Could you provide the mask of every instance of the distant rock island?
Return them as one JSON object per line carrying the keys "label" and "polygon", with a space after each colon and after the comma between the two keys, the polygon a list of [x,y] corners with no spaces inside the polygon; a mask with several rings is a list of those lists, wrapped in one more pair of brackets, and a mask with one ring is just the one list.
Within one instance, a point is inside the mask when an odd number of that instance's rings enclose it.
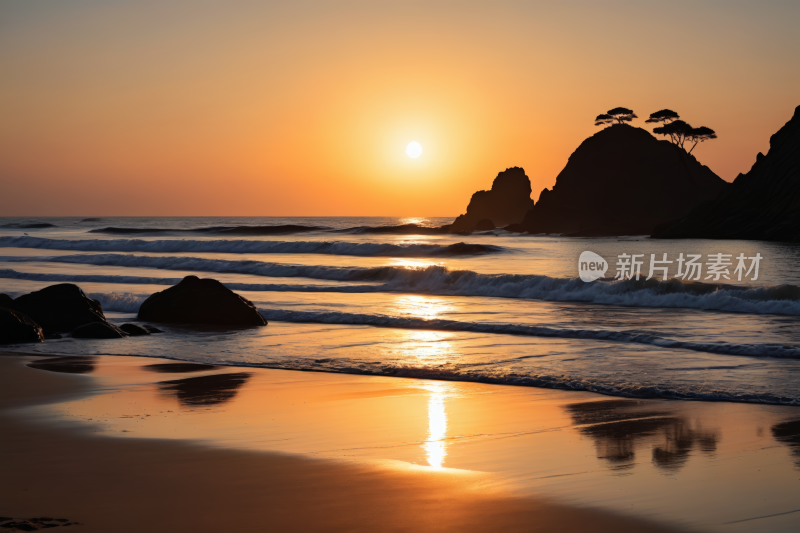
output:
{"label": "distant rock island", "polygon": [[491,190],[485,190],[474,193],[468,206],[466,214],[460,215],[447,229],[452,233],[492,230],[496,228],[521,222],[525,216],[534,206],[534,202],[530,197],[532,191],[530,181],[524,170],[519,167],[513,167],[500,172],[494,180]]}
{"label": "distant rock island", "polygon": [[528,211],[522,221],[504,228],[510,231],[534,233],[552,233],[579,236],[650,235],[657,225],[688,215],[692,209],[702,203],[713,200],[728,184],[681,147],[666,140],[658,140],[646,130],[618,122],[602,130],[584,141],[570,157],[566,166],[558,176],[552,190],[544,189],[534,207]]}
{"label": "distant rock island", "polygon": [[753,166],[747,174],[742,174],[712,202],[697,207],[688,216],[659,225],[651,236],[658,238],[694,238],[762,240],[800,242],[800,106],[797,106],[793,117],[770,140],[770,148],[766,156],[759,153]]}

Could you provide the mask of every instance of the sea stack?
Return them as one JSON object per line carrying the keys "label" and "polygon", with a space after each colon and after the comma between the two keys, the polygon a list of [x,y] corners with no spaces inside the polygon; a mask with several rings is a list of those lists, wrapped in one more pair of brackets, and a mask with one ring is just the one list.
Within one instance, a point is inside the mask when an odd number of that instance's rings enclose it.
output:
{"label": "sea stack", "polygon": [[694,238],[759,240],[800,242],[800,105],[795,110],[794,115],[770,140],[770,148],[767,155],[758,152],[755,163],[747,174],[740,174],[735,180],[719,197],[709,204],[699,206],[686,217],[659,225],[653,234],[654,238]]}
{"label": "sea stack", "polygon": [[466,214],[460,215],[448,229],[452,233],[489,230],[520,222],[528,211],[533,208],[534,202],[530,197],[532,191],[530,181],[524,170],[519,167],[513,167],[500,172],[494,180],[491,190],[485,190],[474,193],[468,206]]}
{"label": "sea stack", "polygon": [[604,129],[584,141],[570,157],[566,166],[558,176],[552,191],[544,188],[534,208],[527,213],[521,223],[505,228],[511,231],[535,233],[551,233],[579,236],[648,235],[658,224],[686,215],[697,205],[714,199],[727,184],[713,172],[680,147],[664,140],[659,140],[646,130],[625,124],[615,124]]}
{"label": "sea stack", "polygon": [[151,295],[140,307],[138,314],[138,320],[169,323],[206,324],[241,326],[266,326],[267,322],[250,301],[230,290],[217,280],[211,279],[201,279],[196,276],[187,276],[177,285]]}

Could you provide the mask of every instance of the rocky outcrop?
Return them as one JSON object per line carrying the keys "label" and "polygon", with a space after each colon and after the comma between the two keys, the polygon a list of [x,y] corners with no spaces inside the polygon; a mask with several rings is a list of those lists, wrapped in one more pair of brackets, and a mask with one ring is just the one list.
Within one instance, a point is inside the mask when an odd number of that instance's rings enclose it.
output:
{"label": "rocky outcrop", "polygon": [[126,333],[131,336],[136,336],[149,335],[150,331],[145,327],[130,323],[127,323],[120,326],[119,328]]}
{"label": "rocky outcrop", "polygon": [[[498,174],[489,191],[479,191],[474,193],[468,206],[466,214],[460,215],[449,227],[449,232],[454,233],[478,230],[478,223],[483,228],[491,229],[521,222],[528,211],[534,207],[534,203],[530,196],[532,190],[529,179],[522,168],[512,167]],[[489,221],[494,227],[489,228]]]}
{"label": "rocky outcrop", "polygon": [[0,307],[0,344],[18,343],[27,342],[44,342],[44,334],[41,327],[28,317],[22,313],[8,308]]}
{"label": "rocky outcrop", "polygon": [[528,212],[520,224],[509,226],[507,230],[534,233],[553,233],[578,236],[649,235],[658,224],[686,215],[697,205],[714,199],[728,184],[681,148],[667,141],[657,139],[646,130],[622,124],[605,128],[583,142],[570,157],[566,166],[558,176],[552,190],[543,190],[534,208]]}
{"label": "rocky outcrop", "polygon": [[714,201],[698,207],[685,217],[665,223],[656,228],[653,238],[693,238],[762,240],[800,242],[800,105],[795,110],[793,118],[771,137],[769,150],[766,156],[759,153],[753,166],[747,174],[740,174],[730,186]]}
{"label": "rocky outcrop", "polygon": [[212,279],[201,279],[196,276],[187,276],[179,284],[152,295],[139,307],[138,320],[193,324],[206,324],[252,326],[265,326],[267,322],[250,301],[224,287],[219,281]]}
{"label": "rocky outcrop", "polygon": [[107,323],[101,305],[98,301],[88,298],[79,287],[73,284],[58,284],[16,298],[11,305],[14,310],[22,312],[35,322],[40,325],[46,335],[55,333],[70,332],[79,326],[92,322]]}
{"label": "rocky outcrop", "polygon": [[121,338],[127,336],[127,333],[125,333],[118,328],[106,322],[90,322],[76,328],[72,331],[72,337],[75,338],[98,339],[108,339]]}

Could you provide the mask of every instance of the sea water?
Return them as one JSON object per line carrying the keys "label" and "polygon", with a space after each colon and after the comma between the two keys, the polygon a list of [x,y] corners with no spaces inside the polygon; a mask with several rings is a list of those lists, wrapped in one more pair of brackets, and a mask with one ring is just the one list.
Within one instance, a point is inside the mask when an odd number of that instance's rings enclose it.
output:
{"label": "sea water", "polygon": [[[63,339],[4,347],[7,351],[34,353],[137,355],[219,364],[427,378],[594,391],[615,396],[737,401],[800,405],[800,245],[749,241],[657,240],[646,237],[576,238],[548,235],[523,235],[497,230],[458,236],[434,230],[453,218],[351,217],[268,218],[264,217],[76,218],[0,218],[0,292],[16,296],[57,283],[72,282],[101,303],[112,323],[136,322],[138,307],[150,295],[180,281],[186,274],[214,278],[252,301],[270,323],[266,328],[225,328],[157,324],[164,334],[111,340]],[[726,277],[709,276],[705,269],[698,281],[646,279],[651,256],[672,260],[668,278],[677,274],[677,257],[695,254],[707,259],[718,253],[730,255],[732,263]],[[578,278],[578,259],[583,251],[595,252],[609,263],[605,278],[587,283]],[[639,255],[644,263],[640,279],[612,279],[622,255]],[[752,271],[740,280],[734,270],[739,255],[760,258],[757,279]]]}

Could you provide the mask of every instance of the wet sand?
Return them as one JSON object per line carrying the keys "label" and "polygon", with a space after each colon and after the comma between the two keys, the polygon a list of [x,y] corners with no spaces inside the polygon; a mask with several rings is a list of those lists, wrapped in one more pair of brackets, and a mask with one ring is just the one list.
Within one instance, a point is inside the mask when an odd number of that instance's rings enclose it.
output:
{"label": "wet sand", "polygon": [[0,517],[59,517],[83,523],[75,531],[579,531],[674,531],[678,530],[787,531],[800,524],[800,442],[796,432],[800,410],[783,407],[615,399],[587,393],[405,379],[244,368],[205,367],[148,358],[121,357],[47,358],[13,355],[0,358]]}

